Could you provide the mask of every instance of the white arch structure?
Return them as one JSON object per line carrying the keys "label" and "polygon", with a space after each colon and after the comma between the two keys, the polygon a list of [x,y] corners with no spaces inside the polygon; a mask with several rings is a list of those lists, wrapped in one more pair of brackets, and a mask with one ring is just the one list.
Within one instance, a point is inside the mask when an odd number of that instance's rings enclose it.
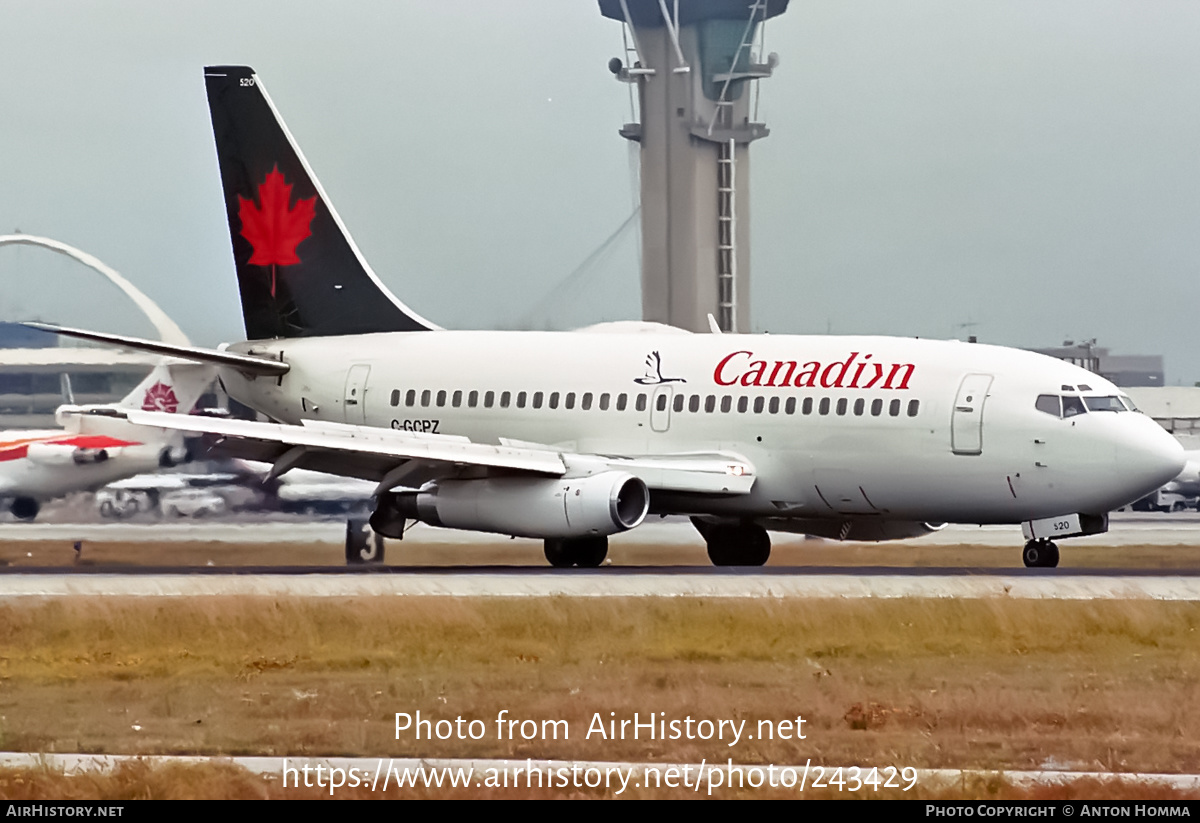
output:
{"label": "white arch structure", "polygon": [[119,273],[92,255],[65,243],[49,238],[23,234],[0,235],[0,247],[7,245],[28,245],[42,247],[69,257],[98,272],[119,288],[139,309],[154,326],[163,342],[176,345],[191,346],[190,341],[174,321],[152,300]]}

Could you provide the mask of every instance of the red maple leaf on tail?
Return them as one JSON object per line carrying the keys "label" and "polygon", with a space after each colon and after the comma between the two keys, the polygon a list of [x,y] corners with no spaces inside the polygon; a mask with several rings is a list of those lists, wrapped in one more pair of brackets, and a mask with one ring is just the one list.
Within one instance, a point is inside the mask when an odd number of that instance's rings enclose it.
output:
{"label": "red maple leaf on tail", "polygon": [[239,195],[239,218],[242,224],[241,234],[253,245],[253,253],[247,262],[252,265],[271,266],[271,296],[276,294],[276,266],[292,265],[301,262],[296,253],[297,244],[311,235],[310,224],[315,215],[315,196],[297,200],[294,206],[289,206],[293,186],[287,183],[276,165],[258,187],[258,204]]}

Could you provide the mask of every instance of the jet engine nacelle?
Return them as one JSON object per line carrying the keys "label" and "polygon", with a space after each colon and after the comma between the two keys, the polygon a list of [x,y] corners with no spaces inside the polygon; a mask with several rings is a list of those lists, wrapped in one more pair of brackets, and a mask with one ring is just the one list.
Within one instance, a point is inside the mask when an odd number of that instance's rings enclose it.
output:
{"label": "jet engine nacelle", "polygon": [[871,541],[875,542],[919,537],[945,528],[945,523],[931,523],[919,521],[887,520],[876,518],[851,518],[840,520],[798,518],[794,519],[772,519],[762,523],[768,530],[785,531],[838,540],[861,541]]}
{"label": "jet engine nacelle", "polygon": [[28,459],[37,464],[47,466],[58,466],[79,465],[104,462],[111,456],[107,449],[89,449],[70,445],[50,443],[33,443],[28,446],[27,455]]}
{"label": "jet engine nacelle", "polygon": [[608,535],[634,528],[645,519],[649,504],[649,492],[644,482],[631,474],[613,471],[580,478],[514,478],[440,481],[432,487],[416,492],[389,493],[381,495],[378,507],[371,519],[372,529],[386,536],[397,537],[403,532],[403,519],[416,519],[434,526],[538,538],[563,538]]}

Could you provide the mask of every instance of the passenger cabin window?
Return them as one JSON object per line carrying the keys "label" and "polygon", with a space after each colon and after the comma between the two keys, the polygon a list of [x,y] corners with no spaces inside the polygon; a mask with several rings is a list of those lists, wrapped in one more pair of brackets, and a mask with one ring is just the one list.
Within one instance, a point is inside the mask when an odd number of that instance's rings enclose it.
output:
{"label": "passenger cabin window", "polygon": [[589,392],[582,394],[580,408],[583,410],[590,410],[593,402],[593,394]]}
{"label": "passenger cabin window", "polygon": [[606,411],[610,408],[610,393],[602,393],[599,398],[599,410]]}
{"label": "passenger cabin window", "polygon": [[437,394],[436,405],[439,407],[444,407],[446,403],[447,392],[444,390],[439,390]]}
{"label": "passenger cabin window", "polygon": [[919,411],[919,400],[914,399],[909,401],[907,412],[908,417],[916,417]]}
{"label": "passenger cabin window", "polygon": [[758,414],[762,413],[764,406],[764,399],[762,396],[754,397],[754,413]]}
{"label": "passenger cabin window", "polygon": [[865,399],[861,398],[857,398],[854,403],[853,412],[855,416],[863,416],[865,409]]}
{"label": "passenger cabin window", "polygon": [[880,416],[883,408],[883,400],[877,398],[872,401],[871,408],[871,416]]}
{"label": "passenger cabin window", "polygon": [[698,412],[700,407],[700,395],[690,395],[688,402],[688,408],[689,412],[694,413]]}
{"label": "passenger cabin window", "polygon": [[415,405],[416,401],[416,390],[411,389],[406,393],[405,402],[405,406],[411,407]]}
{"label": "passenger cabin window", "polygon": [[484,396],[484,408],[491,408],[494,403],[495,395],[494,391],[487,391]]}
{"label": "passenger cabin window", "polygon": [[898,399],[893,399],[889,405],[889,415],[895,417],[900,415],[901,401]]}
{"label": "passenger cabin window", "polygon": [[627,407],[627,397],[626,393],[620,393],[617,398],[616,409],[618,411],[624,411]]}
{"label": "passenger cabin window", "polygon": [[802,414],[806,415],[810,415],[812,413],[813,405],[813,399],[810,397],[804,397],[802,404]]}
{"label": "passenger cabin window", "polygon": [[549,396],[549,401],[548,405],[550,409],[557,409],[559,404],[559,392],[552,392]]}
{"label": "passenger cabin window", "polygon": [[743,396],[738,397],[737,404],[737,409],[738,413],[745,413],[749,406],[749,398],[743,395]]}
{"label": "passenger cabin window", "polygon": [[820,415],[828,415],[830,408],[830,399],[827,397],[822,397],[820,401],[818,409]]}
{"label": "passenger cabin window", "polygon": [[685,398],[684,394],[677,394],[674,398],[673,406],[675,412],[682,412],[684,406]]}
{"label": "passenger cabin window", "polygon": [[729,395],[725,395],[721,397],[720,410],[723,413],[729,413],[732,409],[732,404],[733,398]]}
{"label": "passenger cabin window", "polygon": [[658,411],[665,411],[667,408],[667,396],[664,394],[659,394],[656,399],[656,406]]}
{"label": "passenger cabin window", "polygon": [[527,392],[522,391],[517,394],[516,400],[516,404],[517,408],[525,408],[527,399]]}
{"label": "passenger cabin window", "polygon": [[708,395],[705,399],[705,412],[710,413],[714,412],[716,408],[716,399],[715,395]]}
{"label": "passenger cabin window", "polygon": [[637,412],[644,412],[647,407],[647,395],[644,393],[638,393],[635,406]]}
{"label": "passenger cabin window", "polygon": [[796,397],[788,397],[785,403],[785,413],[788,415],[794,415],[796,408]]}
{"label": "passenger cabin window", "polygon": [[539,391],[533,394],[532,405],[534,409],[540,409],[543,404],[544,393]]}
{"label": "passenger cabin window", "polygon": [[479,392],[474,390],[469,393],[468,398],[468,405],[471,409],[477,407],[478,403],[479,396]]}
{"label": "passenger cabin window", "polygon": [[429,407],[432,396],[431,390],[423,390],[421,396],[421,407]]}
{"label": "passenger cabin window", "polygon": [[394,407],[399,406],[401,391],[395,388],[391,393],[390,400],[390,405]]}
{"label": "passenger cabin window", "polygon": [[500,397],[500,404],[499,404],[501,408],[508,408],[510,404],[511,400],[511,392],[507,391],[503,391]]}
{"label": "passenger cabin window", "polygon": [[461,406],[463,393],[460,389],[453,392],[451,405],[457,409]]}
{"label": "passenger cabin window", "polygon": [[568,392],[565,396],[564,408],[568,409],[574,409],[576,397],[576,394],[573,392]]}
{"label": "passenger cabin window", "polygon": [[845,398],[839,398],[836,405],[836,411],[837,415],[842,416],[846,414],[848,404],[848,400]]}

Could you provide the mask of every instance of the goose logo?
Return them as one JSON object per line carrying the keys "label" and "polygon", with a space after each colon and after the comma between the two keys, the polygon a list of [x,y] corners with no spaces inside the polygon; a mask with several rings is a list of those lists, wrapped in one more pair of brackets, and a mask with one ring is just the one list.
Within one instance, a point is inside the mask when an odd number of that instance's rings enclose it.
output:
{"label": "goose logo", "polygon": [[678,382],[686,382],[686,379],[677,377],[663,377],[661,369],[661,357],[659,351],[652,351],[645,359],[645,374],[641,377],[635,378],[633,382],[643,385],[657,385]]}

